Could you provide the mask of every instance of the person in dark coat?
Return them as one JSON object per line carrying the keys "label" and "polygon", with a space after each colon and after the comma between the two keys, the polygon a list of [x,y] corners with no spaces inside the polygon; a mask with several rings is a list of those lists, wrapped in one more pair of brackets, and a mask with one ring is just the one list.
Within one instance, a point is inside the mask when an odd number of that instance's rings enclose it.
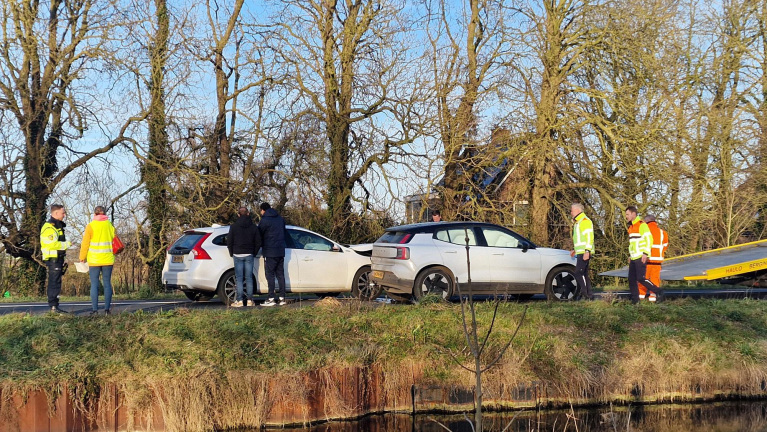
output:
{"label": "person in dark coat", "polygon": [[[260,206],[261,219],[259,224],[259,228],[262,238],[262,253],[265,263],[265,274],[267,281],[269,299],[262,305],[266,307],[286,304],[285,298],[286,294],[284,265],[284,261],[286,244],[285,235],[285,221],[276,210],[272,209],[268,203],[264,202]],[[276,278],[280,293],[278,298],[275,292],[275,278]]]}
{"label": "person in dark coat", "polygon": [[[230,256],[233,257],[234,262],[237,296],[237,300],[230,305],[233,307],[252,306],[255,281],[253,274],[255,256],[261,247],[262,240],[259,228],[252,221],[249,210],[245,207],[238,208],[238,219],[231,225],[227,238],[227,244]],[[246,298],[243,294],[243,280],[246,286],[247,294]]]}

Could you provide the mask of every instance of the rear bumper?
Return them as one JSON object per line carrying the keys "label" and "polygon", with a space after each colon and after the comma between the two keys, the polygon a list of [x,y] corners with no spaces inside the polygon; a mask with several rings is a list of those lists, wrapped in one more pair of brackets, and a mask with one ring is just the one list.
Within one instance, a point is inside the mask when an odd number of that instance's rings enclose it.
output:
{"label": "rear bumper", "polygon": [[167,289],[175,289],[183,291],[215,292],[216,290],[218,281],[195,276],[192,272],[188,271],[177,272],[171,271],[167,271],[162,274],[162,281]]}
{"label": "rear bumper", "polygon": [[375,276],[375,271],[372,277],[372,281],[383,288],[386,292],[390,292],[394,294],[407,295],[411,295],[413,291],[414,280],[408,279],[402,279],[396,276],[393,272],[387,271],[379,271],[384,275],[379,278]]}

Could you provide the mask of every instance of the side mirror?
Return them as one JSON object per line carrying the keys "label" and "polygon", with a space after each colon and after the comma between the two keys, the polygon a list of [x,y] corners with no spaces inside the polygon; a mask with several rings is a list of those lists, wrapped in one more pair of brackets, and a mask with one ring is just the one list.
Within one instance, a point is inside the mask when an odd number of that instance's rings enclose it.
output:
{"label": "side mirror", "polygon": [[331,251],[336,252],[342,252],[342,250],[338,245],[334,245],[331,249]]}
{"label": "side mirror", "polygon": [[529,244],[526,242],[521,242],[521,246],[522,250],[523,253],[527,252],[529,248]]}

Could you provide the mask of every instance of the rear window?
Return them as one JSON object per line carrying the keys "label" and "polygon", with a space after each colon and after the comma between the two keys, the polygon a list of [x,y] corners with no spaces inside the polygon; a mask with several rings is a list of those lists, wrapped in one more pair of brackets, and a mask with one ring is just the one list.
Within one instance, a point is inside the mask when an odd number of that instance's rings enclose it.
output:
{"label": "rear window", "polygon": [[412,233],[399,231],[387,231],[375,242],[380,243],[384,243],[403,244],[408,243],[412,239],[413,235]]}
{"label": "rear window", "polygon": [[201,232],[188,232],[181,237],[173,244],[169,250],[169,253],[174,254],[187,254],[193,249],[196,244],[205,234]]}

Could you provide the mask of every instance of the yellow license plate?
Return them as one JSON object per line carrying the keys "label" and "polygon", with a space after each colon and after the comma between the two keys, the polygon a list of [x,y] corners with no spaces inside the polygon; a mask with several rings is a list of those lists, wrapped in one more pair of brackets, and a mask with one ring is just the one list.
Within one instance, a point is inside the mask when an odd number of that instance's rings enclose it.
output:
{"label": "yellow license plate", "polygon": [[184,259],[184,256],[182,255],[175,255],[177,256],[172,256],[172,257],[171,261],[174,263],[182,263]]}
{"label": "yellow license plate", "polygon": [[372,273],[372,277],[378,279],[383,279],[384,275],[383,271],[373,271]]}

